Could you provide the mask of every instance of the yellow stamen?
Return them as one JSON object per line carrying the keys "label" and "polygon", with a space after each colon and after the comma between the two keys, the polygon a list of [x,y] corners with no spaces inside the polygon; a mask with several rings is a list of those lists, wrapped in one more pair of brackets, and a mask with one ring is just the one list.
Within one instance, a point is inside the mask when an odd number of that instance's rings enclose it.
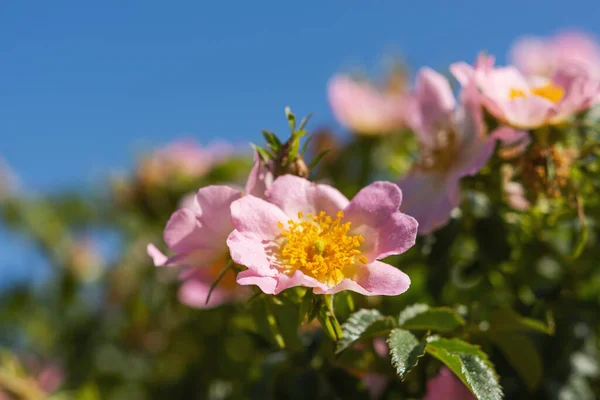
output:
{"label": "yellow stamen", "polygon": [[288,228],[284,229],[284,224],[279,221],[278,225],[281,230],[281,236],[285,239],[279,250],[280,263],[290,274],[297,270],[322,282],[332,286],[340,282],[357,262],[367,263],[368,261],[358,248],[365,241],[362,235],[348,235],[351,226],[350,222],[340,223],[344,215],[340,210],[334,220],[323,211],[317,215],[309,214],[303,219],[304,215],[300,212],[298,215],[300,222],[287,221]]}
{"label": "yellow stamen", "polygon": [[[547,84],[531,89],[531,95],[538,96],[547,99],[553,103],[557,103],[563,98],[564,94],[564,89],[549,82]],[[519,89],[511,89],[508,97],[512,100],[516,98],[527,97],[526,93]]]}

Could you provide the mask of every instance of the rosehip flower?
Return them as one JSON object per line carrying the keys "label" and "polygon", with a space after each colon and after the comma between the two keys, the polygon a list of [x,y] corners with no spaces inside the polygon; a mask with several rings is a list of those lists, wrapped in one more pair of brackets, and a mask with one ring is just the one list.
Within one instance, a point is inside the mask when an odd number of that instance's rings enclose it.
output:
{"label": "rosehip flower", "polygon": [[227,240],[232,259],[237,263],[248,268],[238,274],[237,282],[242,285],[257,285],[266,294],[277,294],[288,288],[298,286],[313,287],[316,294],[331,294],[346,290],[350,290],[366,295],[397,295],[406,291],[411,283],[409,277],[394,267],[377,260],[391,255],[402,253],[415,244],[417,223],[413,218],[398,211],[403,195],[397,186],[388,182],[376,182],[362,189],[351,202],[332,186],[312,183],[305,179],[290,175],[286,175],[276,179],[267,191],[266,201],[249,194],[231,204],[232,221],[235,229]]}
{"label": "rosehip flower", "polygon": [[592,78],[582,69],[573,67],[560,69],[553,74],[551,78],[525,76],[516,68],[512,66],[492,68],[494,58],[481,56],[474,68],[462,62],[451,65],[450,70],[464,87],[473,81],[481,92],[482,102],[488,111],[502,122],[516,128],[523,129],[534,129],[551,124],[557,124],[563,122],[578,112],[586,110],[600,93],[600,83]]}
{"label": "rosehip flower", "polygon": [[600,80],[600,47],[594,39],[584,33],[575,31],[567,31],[548,38],[544,38],[529,36],[519,39],[513,46],[510,53],[510,57],[515,66],[526,75],[550,77],[558,71],[566,67],[576,66],[584,71],[593,79]]}
{"label": "rosehip flower", "polygon": [[449,220],[451,211],[460,204],[460,181],[463,177],[477,173],[485,164],[492,154],[498,134],[486,135],[478,92],[472,84],[462,92],[461,103],[458,108],[449,83],[442,75],[428,68],[419,70],[414,91],[411,96],[409,124],[419,139],[420,149],[420,159],[399,183],[404,195],[404,200],[401,210],[416,218],[419,223],[419,234],[427,234],[444,225]]}
{"label": "rosehip flower", "polygon": [[[242,191],[225,185],[214,185],[200,189],[194,198],[186,197],[182,207],[171,216],[164,231],[165,244],[176,254],[169,259],[150,243],[146,249],[156,266],[183,266],[188,267],[179,277],[184,281],[179,292],[179,298],[182,303],[199,308],[214,307],[246,295],[248,291],[242,290],[236,285],[233,271],[228,271],[211,294],[210,301],[206,305],[206,299],[212,285],[229,259],[229,252],[226,241],[233,229],[230,208],[232,202],[242,197]],[[252,193],[257,196],[262,195],[272,180],[272,174],[255,155],[255,161],[245,189],[246,193]]]}
{"label": "rosehip flower", "polygon": [[179,174],[191,177],[200,177],[207,173],[214,165],[220,161],[231,152],[231,146],[225,143],[216,143],[206,147],[202,147],[194,140],[185,138],[177,140],[156,151],[142,161],[138,170],[138,174],[142,180],[150,182],[163,182],[167,180],[171,177]]}
{"label": "rosehip flower", "polygon": [[388,133],[404,126],[404,95],[397,92],[388,93],[381,91],[369,83],[356,81],[347,76],[334,76],[328,84],[328,95],[330,105],[335,116],[341,124],[359,134],[374,135]]}
{"label": "rosehip flower", "polygon": [[446,367],[442,367],[439,372],[435,377],[428,380],[427,385],[427,391],[423,400],[437,400],[441,399],[448,400],[475,400],[476,398],[462,382],[453,374],[451,370]]}

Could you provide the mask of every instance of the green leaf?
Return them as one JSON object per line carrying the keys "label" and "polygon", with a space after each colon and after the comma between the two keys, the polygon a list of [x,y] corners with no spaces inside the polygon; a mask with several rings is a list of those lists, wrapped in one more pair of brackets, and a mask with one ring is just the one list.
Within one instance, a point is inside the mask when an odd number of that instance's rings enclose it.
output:
{"label": "green leaf", "polygon": [[343,337],[338,343],[336,350],[336,355],[346,349],[358,340],[370,337],[387,334],[390,330],[394,328],[396,324],[393,318],[384,316],[377,310],[372,310],[363,309],[351,314],[347,321],[342,324]]}
{"label": "green leaf", "polygon": [[275,152],[278,152],[281,147],[281,143],[280,141],[274,133],[268,131],[263,129],[262,132],[265,139],[270,148]]}
{"label": "green leaf", "polygon": [[285,113],[288,120],[288,123],[290,127],[292,133],[294,133],[296,130],[296,118],[294,114],[291,111],[290,107],[286,107],[285,109]]}
{"label": "green leaf", "polygon": [[415,304],[404,309],[399,316],[399,326],[405,329],[414,330],[428,330],[444,332],[449,332],[465,325],[466,321],[455,311],[446,307],[431,308],[424,304]]}
{"label": "green leaf", "polygon": [[252,143],[250,143],[251,147],[255,150],[263,162],[267,163],[271,158],[274,158],[268,151]]}
{"label": "green leaf", "polygon": [[310,135],[304,142],[303,147],[302,145],[301,155],[304,156],[308,148],[308,146],[311,140],[314,136],[315,135]]}
{"label": "green leaf", "polygon": [[502,392],[498,382],[497,376],[492,365],[487,356],[479,347],[468,343],[458,339],[447,339],[441,338],[430,341],[426,347],[426,352],[436,358],[450,368],[457,377],[476,395],[479,400],[500,400],[502,397]]}
{"label": "green leaf", "polygon": [[490,332],[487,336],[500,350],[510,364],[519,375],[527,386],[531,392],[538,387],[542,380],[543,374],[543,366],[541,357],[532,340],[527,336],[521,333],[505,332],[500,333],[494,332]]}
{"label": "green leaf", "polygon": [[298,128],[298,130],[304,130],[304,129],[306,125],[309,121],[313,115],[315,113],[310,113],[302,119]]}
{"label": "green leaf", "polygon": [[316,155],[308,166],[308,168],[309,170],[315,167],[326,154],[330,152],[330,149],[329,149],[321,151],[318,155]]}
{"label": "green leaf", "polygon": [[288,155],[288,165],[297,159],[300,142],[300,140],[298,139],[294,139],[291,144],[289,148]]}
{"label": "green leaf", "polygon": [[411,332],[397,328],[392,330],[387,340],[389,346],[392,363],[401,379],[414,367],[417,365],[419,358],[425,354],[426,342],[424,341],[419,341]]}
{"label": "green leaf", "polygon": [[538,332],[550,335],[554,335],[554,324],[550,314],[548,314],[546,325],[540,321],[531,318],[523,317],[513,310],[507,307],[503,307],[493,312],[490,321],[491,326],[490,329],[495,332],[516,331],[531,331]]}

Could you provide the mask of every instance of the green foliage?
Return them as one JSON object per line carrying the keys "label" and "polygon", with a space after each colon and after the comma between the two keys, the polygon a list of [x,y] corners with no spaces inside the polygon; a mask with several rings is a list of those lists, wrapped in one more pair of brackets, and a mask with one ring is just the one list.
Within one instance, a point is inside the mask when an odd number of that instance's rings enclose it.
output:
{"label": "green foliage", "polygon": [[417,304],[408,307],[401,312],[399,318],[399,326],[408,330],[421,330],[447,332],[453,331],[460,327],[465,325],[465,321],[458,313],[451,309],[443,307],[431,308],[424,304]]}
{"label": "green foliage", "polygon": [[383,316],[378,310],[371,310],[361,309],[349,317],[347,321],[342,324],[342,330],[343,334],[342,338],[337,345],[336,353],[340,353],[359,340],[370,338],[377,336],[383,336],[396,326],[396,322],[390,317]]}
{"label": "green foliage", "polygon": [[441,338],[428,341],[426,348],[426,352],[446,365],[474,393],[479,400],[494,400],[502,398],[502,392],[494,369],[486,354],[478,347],[458,339],[448,339]]}
{"label": "green foliage", "polygon": [[397,328],[392,330],[387,340],[387,344],[389,345],[392,364],[396,369],[398,376],[402,379],[412,368],[416,366],[419,360],[425,353],[426,345],[426,341],[419,341],[413,334],[406,330]]}

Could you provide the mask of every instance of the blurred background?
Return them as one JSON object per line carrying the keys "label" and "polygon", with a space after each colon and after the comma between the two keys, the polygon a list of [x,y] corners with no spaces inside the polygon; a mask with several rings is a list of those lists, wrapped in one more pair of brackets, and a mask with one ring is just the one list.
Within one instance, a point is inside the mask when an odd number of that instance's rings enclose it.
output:
{"label": "blurred background", "polygon": [[[341,134],[327,103],[326,84],[336,72],[363,72],[373,77],[384,76],[394,61],[404,61],[412,72],[425,65],[445,72],[450,63],[463,60],[470,63],[481,49],[495,55],[502,65],[513,41],[525,34],[548,36],[565,29],[577,29],[600,37],[600,9],[593,0],[559,1],[450,2],[446,1],[400,2],[396,1],[212,2],[187,1],[171,2],[146,1],[130,2],[106,1],[98,2],[62,1],[58,2],[4,1],[0,6],[0,193],[21,193],[34,198],[60,194],[60,208],[73,212],[73,220],[99,217],[88,210],[91,206],[72,199],[101,198],[113,190],[115,178],[135,174],[141,155],[162,147],[179,138],[193,139],[203,146],[212,146],[211,157],[219,152],[250,155],[249,142],[260,142],[260,128],[284,133],[287,129],[282,109],[289,105],[299,117],[315,111],[311,127],[326,126]],[[36,287],[42,291],[51,274],[46,249],[14,230],[0,224],[0,294],[18,287]],[[82,228],[85,237],[95,244],[91,254],[82,250],[74,256],[88,257],[81,265],[91,265],[89,257],[97,257],[98,265],[107,266],[119,251],[124,238],[113,228],[95,222],[94,229]],[[242,161],[224,174],[228,177],[245,178],[248,162]],[[160,210],[153,222],[157,233],[176,204]],[[51,224],[52,218],[38,210],[40,214],[28,213],[32,223]],[[0,344],[15,343],[14,331],[0,334]],[[13,223],[24,216],[17,211],[13,213]]]}

